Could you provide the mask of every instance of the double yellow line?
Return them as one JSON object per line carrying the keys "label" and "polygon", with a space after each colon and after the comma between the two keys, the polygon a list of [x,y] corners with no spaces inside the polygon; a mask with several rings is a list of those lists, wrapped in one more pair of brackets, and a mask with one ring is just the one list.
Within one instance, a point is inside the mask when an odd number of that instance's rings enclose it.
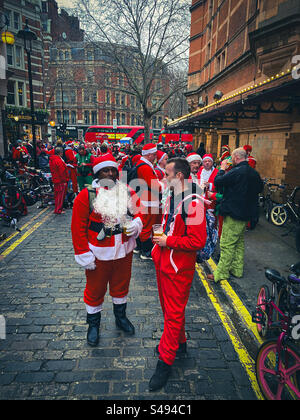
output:
{"label": "double yellow line", "polygon": [[[255,363],[249,354],[246,348],[242,342],[229,316],[223,309],[215,293],[211,284],[207,281],[205,273],[201,266],[202,265],[197,265],[197,272],[206,290],[206,292],[211,301],[227,332],[240,361],[248,376],[253,390],[259,400],[263,400],[264,398],[259,388],[256,377],[255,370]],[[258,334],[254,325],[253,324],[251,316],[241,301],[227,281],[224,280],[220,283],[223,290],[229,298],[239,314],[243,322],[249,330],[251,330],[260,345],[263,341]],[[208,262],[213,271],[217,267],[211,258]]]}
{"label": "double yellow line", "polygon": [[[0,261],[4,259],[6,257],[19,245],[29,236],[36,230],[50,217],[51,213],[48,207],[36,215],[21,227],[20,229],[21,233],[23,231],[30,226],[31,226],[34,221],[39,218],[45,213],[47,213],[46,214],[40,221],[36,223],[31,227],[19,238],[10,245],[5,251],[0,254]],[[6,239],[0,243],[0,248],[20,234],[20,232],[16,232],[12,234]]]}

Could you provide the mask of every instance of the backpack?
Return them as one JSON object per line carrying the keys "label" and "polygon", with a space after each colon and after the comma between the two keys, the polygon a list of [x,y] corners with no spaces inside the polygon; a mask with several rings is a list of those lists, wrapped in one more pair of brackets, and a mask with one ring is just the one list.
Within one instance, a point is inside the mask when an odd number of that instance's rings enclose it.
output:
{"label": "backpack", "polygon": [[147,165],[146,163],[142,163],[138,165],[134,165],[132,168],[131,167],[127,173],[127,184],[128,184],[133,180],[138,178],[138,175],[137,170],[142,166]]}
{"label": "backpack", "polygon": [[[215,226],[215,217],[210,210],[206,210],[206,224],[207,238],[204,248],[197,251],[197,255],[196,262],[201,263],[210,259],[215,250],[218,239],[218,231]],[[182,216],[184,223],[187,217],[187,213],[185,211],[183,206],[182,211]],[[192,200],[197,197],[197,196],[194,190],[193,194],[194,196],[190,198]]]}
{"label": "backpack", "polygon": [[197,263],[202,263],[210,259],[215,250],[216,245],[218,240],[218,232],[216,228],[215,227],[215,217],[212,213],[211,211],[206,211],[206,222],[207,238],[206,243],[203,249],[197,251],[197,260],[196,258]]}

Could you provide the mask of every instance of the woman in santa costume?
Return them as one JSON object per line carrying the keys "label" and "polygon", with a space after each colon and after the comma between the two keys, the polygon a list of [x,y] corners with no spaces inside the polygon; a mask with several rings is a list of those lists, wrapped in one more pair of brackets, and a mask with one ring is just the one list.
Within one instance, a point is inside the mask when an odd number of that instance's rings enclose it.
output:
{"label": "woman in santa costume", "polygon": [[[118,180],[118,166],[115,159],[111,154],[95,158],[93,165],[93,171],[95,178],[91,187],[83,189],[78,195],[74,202],[71,229],[76,262],[86,270],[86,287],[84,293],[84,300],[87,312],[87,322],[89,326],[87,336],[87,342],[92,346],[96,346],[99,340],[99,331],[101,316],[101,311],[108,284],[113,303],[113,308],[117,326],[129,334],[134,334],[134,327],[126,316],[126,304],[131,274],[132,256],[136,244],[136,240],[142,229],[142,223],[139,212],[139,202],[135,193],[129,187]],[[132,216],[128,222],[128,215]]]}
{"label": "woman in santa costume", "polygon": [[164,152],[160,150],[157,150],[157,163],[155,167],[155,171],[159,181],[163,180],[165,177],[165,167],[168,159],[168,155]]}
{"label": "woman in santa costume", "polygon": [[193,192],[192,183],[187,182],[190,175],[190,168],[186,160],[182,158],[173,158],[168,161],[166,168],[166,175],[169,186],[173,192],[167,201],[162,222],[164,234],[153,238],[154,246],[152,252],[152,257],[155,264],[159,296],[164,318],[164,330],[159,345],[156,349],[159,354],[159,358],[155,372],[150,381],[149,386],[150,391],[154,391],[164,386],[167,381],[176,356],[186,352],[185,317],[185,308],[188,301],[190,289],[194,276],[197,250],[203,249],[206,242],[206,224],[204,203],[201,196]]}

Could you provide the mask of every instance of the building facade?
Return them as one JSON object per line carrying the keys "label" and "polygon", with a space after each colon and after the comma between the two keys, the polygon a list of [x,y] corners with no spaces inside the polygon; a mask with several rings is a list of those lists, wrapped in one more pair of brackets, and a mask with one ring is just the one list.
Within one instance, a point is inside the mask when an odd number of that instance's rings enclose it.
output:
{"label": "building facade", "polygon": [[[54,42],[50,50],[50,57],[49,70],[50,74],[48,86],[50,87],[48,103],[50,110],[51,119],[58,125],[64,123],[68,126],[85,127],[91,125],[112,125],[114,119],[118,120],[116,125],[143,125],[143,109],[135,94],[130,94],[129,86],[125,75],[119,72],[114,65],[110,56],[105,53],[105,45],[100,43],[74,42],[67,39],[62,41]],[[152,128],[157,129],[162,128],[164,115],[166,115],[168,103],[152,120]],[[155,91],[162,91],[168,88],[168,81],[166,77],[161,77],[155,81]]]}
{"label": "building facade", "polygon": [[171,123],[175,127],[188,128],[195,133],[195,148],[203,141],[207,149],[216,158],[220,155],[222,145],[229,145],[231,149],[248,144],[252,145],[257,162],[257,168],[262,176],[275,178],[292,186],[300,185],[299,161],[300,157],[300,72],[297,65],[300,61],[300,1],[290,0],[193,0],[191,7],[191,31],[187,99],[190,112]]}

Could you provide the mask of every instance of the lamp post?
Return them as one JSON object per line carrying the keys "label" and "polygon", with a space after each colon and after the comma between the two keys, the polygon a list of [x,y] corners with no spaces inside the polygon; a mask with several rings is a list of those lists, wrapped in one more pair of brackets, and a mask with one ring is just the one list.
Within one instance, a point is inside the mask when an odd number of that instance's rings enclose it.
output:
{"label": "lamp post", "polygon": [[36,144],[35,121],[34,105],[33,98],[32,76],[31,61],[32,41],[37,40],[37,37],[35,33],[29,29],[27,21],[26,22],[25,28],[17,33],[17,37],[23,39],[24,43],[24,48],[27,54],[28,68],[29,87],[30,93],[31,120],[32,129],[33,143],[33,147],[34,165],[37,169],[37,163]]}

